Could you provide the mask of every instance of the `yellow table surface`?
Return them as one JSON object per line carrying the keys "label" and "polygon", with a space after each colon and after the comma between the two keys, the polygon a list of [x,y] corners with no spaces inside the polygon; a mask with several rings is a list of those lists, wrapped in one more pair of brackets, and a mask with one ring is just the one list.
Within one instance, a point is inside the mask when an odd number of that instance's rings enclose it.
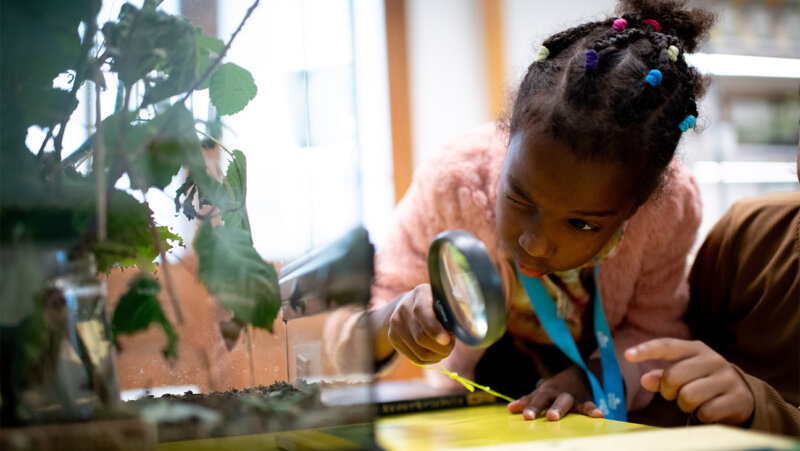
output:
{"label": "yellow table surface", "polygon": [[[800,450],[800,442],[787,437],[742,430],[726,426],[712,425],[684,427],[667,429],[570,414],[555,423],[542,418],[528,422],[519,415],[510,415],[503,404],[495,404],[379,417],[374,424],[375,437],[379,446],[388,450],[431,450],[468,449],[472,451],[493,450],[613,451],[628,450],[667,451]],[[351,450],[361,448],[360,442],[373,426],[368,423],[339,427],[292,431],[165,443],[158,444],[158,451],[242,451],[251,449],[328,450]]]}
{"label": "yellow table surface", "polygon": [[377,419],[376,432],[378,443],[387,450],[425,450],[483,446],[621,433],[637,431],[654,430],[654,427],[603,419],[593,419],[582,415],[570,414],[558,421],[553,422],[543,418],[527,421],[520,415],[512,415],[507,412],[505,403],[480,406],[388,416]]}
{"label": "yellow table surface", "polygon": [[659,451],[677,450],[686,451],[779,450],[800,450],[800,441],[777,435],[760,433],[719,425],[709,425],[673,428],[657,428],[638,424],[591,418],[571,413],[559,421],[551,422],[544,418],[526,422],[521,415],[510,415],[503,404],[490,405],[380,417],[375,425],[378,444],[388,450],[440,450],[468,448],[472,451],[487,450],[514,450],[601,451],[638,450]]}

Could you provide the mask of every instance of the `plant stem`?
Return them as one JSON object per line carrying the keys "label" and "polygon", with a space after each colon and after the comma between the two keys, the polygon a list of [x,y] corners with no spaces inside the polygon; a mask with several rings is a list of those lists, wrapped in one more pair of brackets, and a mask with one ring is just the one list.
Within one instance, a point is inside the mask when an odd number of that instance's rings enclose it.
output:
{"label": "plant stem", "polygon": [[174,289],[174,283],[171,277],[170,268],[166,258],[165,252],[161,244],[160,238],[147,201],[144,202],[144,203],[148,226],[151,232],[155,246],[161,258],[161,263],[163,270],[165,281],[166,290],[179,324],[184,325],[184,318],[181,307]]}
{"label": "plant stem", "polygon": [[[95,122],[96,136],[95,134],[96,149],[94,156],[94,170],[96,177],[96,198],[97,220],[97,238],[98,242],[103,243],[107,237],[107,199],[106,184],[105,161],[105,150],[101,110],[101,85],[95,80],[95,107],[96,111]],[[102,77],[102,72],[96,75]]]}
{"label": "plant stem", "polygon": [[247,345],[249,361],[251,380],[251,386],[255,386],[255,373],[254,366],[252,345],[251,334],[251,327],[248,323],[245,326],[245,333],[247,341]]}
{"label": "plant stem", "polygon": [[245,15],[239,25],[230,38],[218,56],[210,66],[206,70],[203,74],[194,84],[181,101],[182,102],[188,99],[196,88],[201,85],[216,68],[224,57],[231,46],[233,41],[241,30],[261,0],[255,0],[253,4],[248,9]]}
{"label": "plant stem", "polygon": [[49,127],[48,130],[44,140],[43,141],[36,155],[39,159],[41,158],[44,152],[44,149],[47,143],[52,137],[53,127]]}
{"label": "plant stem", "polygon": [[195,129],[196,132],[200,134],[209,139],[222,148],[229,156],[233,157],[233,153],[217,139],[210,135],[198,129]]}

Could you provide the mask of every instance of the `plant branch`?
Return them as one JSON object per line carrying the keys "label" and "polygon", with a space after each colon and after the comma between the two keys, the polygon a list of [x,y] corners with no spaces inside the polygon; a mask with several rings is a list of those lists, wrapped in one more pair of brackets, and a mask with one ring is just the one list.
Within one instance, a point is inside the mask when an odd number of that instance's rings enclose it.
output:
{"label": "plant branch", "polygon": [[182,103],[190,97],[194,90],[204,82],[216,68],[224,57],[231,46],[234,40],[243,27],[244,25],[260,2],[260,0],[255,0],[253,4],[248,9],[242,20],[218,56],[206,70],[200,78],[198,78],[181,101]]}
{"label": "plant branch", "polygon": [[[70,92],[70,97],[75,97],[79,88],[86,79],[86,74],[88,63],[89,55],[94,44],[94,37],[97,32],[97,25],[95,20],[87,21],[87,28],[84,33],[84,37],[81,48],[80,60],[77,66],[74,80]],[[54,140],[54,148],[59,160],[63,144],[63,140],[68,122],[71,116],[71,111],[60,123],[61,126]]]}
{"label": "plant branch", "polygon": [[255,376],[252,340],[251,337],[251,327],[249,324],[245,324],[245,334],[247,341],[247,345],[249,361],[250,372],[251,380],[251,386],[255,386]]}
{"label": "plant branch", "polygon": [[174,288],[174,282],[171,277],[170,269],[166,257],[165,252],[161,244],[160,237],[147,202],[146,200],[143,205],[144,205],[149,228],[151,232],[155,246],[161,258],[161,263],[164,275],[167,293],[179,324],[184,325],[184,316]]}
{"label": "plant branch", "polygon": [[36,155],[37,159],[41,159],[42,156],[44,152],[44,149],[48,141],[52,138],[53,128],[54,127],[49,127],[48,130],[44,140],[43,141]]}
{"label": "plant branch", "polygon": [[[81,49],[72,86],[70,90],[70,96],[75,97],[78,90],[86,78],[85,73],[89,64],[88,65],[89,56],[94,45],[94,39],[97,32],[97,27],[96,18],[91,18],[94,20],[85,20],[86,27],[81,44]],[[72,112],[71,112],[59,122],[50,127],[46,136],[36,156],[38,157],[43,154],[44,147],[53,135],[53,130],[56,125],[61,125],[59,132],[54,141],[54,148],[59,160],[62,147],[64,133]]]}
{"label": "plant branch", "polygon": [[94,150],[93,148],[96,135],[92,134],[74,151],[68,156],[61,161],[61,169],[62,171],[68,167],[76,167],[78,166],[89,157]]}
{"label": "plant branch", "polygon": [[225,151],[229,156],[233,157],[233,153],[221,142],[217,139],[210,135],[196,128],[195,131],[208,139],[212,141]]}
{"label": "plant branch", "polygon": [[[235,31],[233,33],[230,38],[217,57],[201,76],[194,82],[180,101],[179,103],[185,102],[192,94],[217,68],[231,46],[234,40],[243,27],[246,22],[260,2],[260,0],[256,0],[248,9],[245,15]],[[175,116],[171,114],[162,125],[159,131],[159,135],[163,133],[169,126]]]}

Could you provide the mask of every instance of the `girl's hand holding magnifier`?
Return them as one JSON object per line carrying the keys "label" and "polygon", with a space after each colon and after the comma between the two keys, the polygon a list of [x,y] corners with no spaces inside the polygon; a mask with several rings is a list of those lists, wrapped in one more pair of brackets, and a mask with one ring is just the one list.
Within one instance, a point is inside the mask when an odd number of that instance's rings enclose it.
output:
{"label": "girl's hand holding magnifier", "polygon": [[388,319],[388,339],[392,346],[398,351],[417,364],[429,364],[436,363],[448,356],[454,347],[455,341],[437,318],[433,306],[433,300],[430,284],[420,284],[415,289],[399,296],[389,304],[392,309]]}

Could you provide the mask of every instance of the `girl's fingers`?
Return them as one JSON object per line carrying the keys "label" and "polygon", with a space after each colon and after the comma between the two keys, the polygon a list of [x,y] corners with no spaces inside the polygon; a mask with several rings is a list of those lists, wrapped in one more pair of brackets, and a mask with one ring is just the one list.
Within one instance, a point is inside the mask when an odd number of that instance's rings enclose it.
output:
{"label": "girl's fingers", "polygon": [[[446,330],[442,328],[441,331],[429,329],[423,324],[417,321],[416,318],[410,318],[408,325],[409,330],[414,341],[418,346],[429,350],[437,354],[444,356],[448,355],[453,348],[454,344]],[[434,337],[441,332],[446,336],[447,344],[443,344]],[[445,340],[440,338],[439,340]]]}
{"label": "girl's fingers", "polygon": [[712,368],[708,364],[707,360],[700,358],[694,357],[679,362],[664,370],[660,382],[660,392],[665,399],[670,401],[674,400],[678,397],[678,393],[684,385],[692,381],[709,376],[712,372]]}
{"label": "girl's fingers", "polygon": [[603,412],[597,407],[593,401],[589,401],[576,405],[573,410],[577,413],[584,415],[595,418],[603,418],[604,416]]}
{"label": "girl's fingers", "polygon": [[507,409],[511,414],[521,413],[526,408],[532,397],[532,394],[529,394],[511,402],[507,405]]}
{"label": "girl's fingers", "polygon": [[441,355],[420,347],[416,345],[413,341],[402,335],[396,338],[398,339],[392,341],[393,346],[401,353],[417,364],[432,364],[440,361],[447,355]]}
{"label": "girl's fingers", "polygon": [[563,392],[556,397],[546,414],[548,420],[552,421],[556,421],[560,419],[571,410],[574,402],[574,398],[570,393]]}
{"label": "girl's fingers", "polygon": [[[433,305],[433,298],[431,289],[429,284],[420,284],[411,292],[414,299],[411,309],[412,316],[419,322],[421,329],[426,335],[436,346],[441,348],[449,346],[451,349],[454,343],[451,336],[441,323],[436,316]],[[420,336],[415,338],[421,339]]]}
{"label": "girl's fingers", "polygon": [[664,370],[662,369],[654,369],[642,375],[640,381],[643,387],[647,390],[651,392],[658,393],[660,390],[661,381]]}
{"label": "girl's fingers", "polygon": [[522,412],[524,420],[532,420],[539,416],[543,412],[551,405],[556,396],[555,394],[549,391],[537,390],[532,393],[528,403]]}
{"label": "girl's fingers", "polygon": [[632,362],[640,362],[653,359],[674,360],[682,359],[693,356],[700,352],[702,343],[697,341],[690,341],[672,338],[657,338],[640,344],[627,349],[624,354],[626,359]]}
{"label": "girl's fingers", "polygon": [[723,423],[733,425],[740,425],[747,421],[752,415],[753,411],[753,403],[747,404],[742,398],[730,393],[727,393],[710,400],[702,405],[696,412],[697,419],[704,423]]}
{"label": "girl's fingers", "polygon": [[714,377],[706,377],[691,381],[680,388],[677,399],[678,406],[684,413],[690,413],[708,401],[724,393],[726,386]]}

